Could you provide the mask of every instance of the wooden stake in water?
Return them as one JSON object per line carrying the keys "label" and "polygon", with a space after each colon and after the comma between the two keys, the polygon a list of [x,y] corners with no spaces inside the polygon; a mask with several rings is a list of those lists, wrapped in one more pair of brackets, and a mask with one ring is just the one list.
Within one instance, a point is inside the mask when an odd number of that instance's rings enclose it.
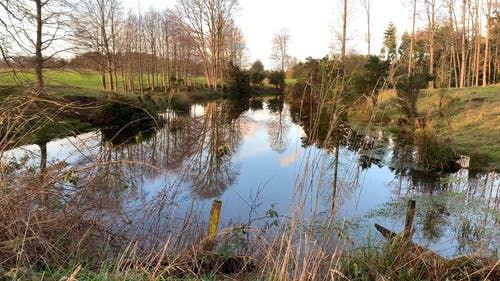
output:
{"label": "wooden stake in water", "polygon": [[212,251],[215,243],[215,236],[217,232],[218,225],[220,214],[221,209],[222,201],[218,200],[214,200],[213,203],[210,215],[210,218],[208,228],[208,235],[207,242],[205,246],[205,250],[210,251]]}
{"label": "wooden stake in water", "polygon": [[415,213],[416,204],[415,200],[409,200],[408,205],[406,218],[404,232],[404,237],[408,239],[411,238],[411,230]]}

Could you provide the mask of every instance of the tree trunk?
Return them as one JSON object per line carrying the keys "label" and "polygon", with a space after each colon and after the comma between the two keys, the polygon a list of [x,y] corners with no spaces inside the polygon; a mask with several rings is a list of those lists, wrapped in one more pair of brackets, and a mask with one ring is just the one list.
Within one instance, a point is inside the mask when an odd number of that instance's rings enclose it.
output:
{"label": "tree trunk", "polygon": [[485,49],[483,68],[482,82],[482,86],[487,86],[488,84],[488,76],[489,56],[489,51],[490,45],[489,47],[490,36],[491,22],[490,24],[491,18],[491,8],[492,0],[487,0],[487,7],[486,22],[487,20],[486,28]]}
{"label": "tree trunk", "polygon": [[474,22],[475,36],[475,43],[474,64],[474,78],[475,76],[474,83],[475,87],[479,87],[479,79],[480,59],[481,37],[480,29],[479,16],[479,0],[475,0],[475,18]]}
{"label": "tree trunk", "polygon": [[467,5],[467,0],[463,0],[462,15],[462,31],[461,52],[461,59],[460,76],[460,80],[459,87],[461,88],[465,87],[466,75],[466,25],[465,25]]}
{"label": "tree trunk", "polygon": [[114,6],[114,2],[112,2],[111,5],[111,12],[110,10],[111,16],[111,39],[112,49],[111,47],[112,54],[111,52],[112,59],[111,64],[113,73],[114,81],[114,88],[115,92],[118,92],[118,78],[116,66],[117,63],[116,58],[116,31],[115,26],[116,22],[115,21],[115,17],[116,7]]}
{"label": "tree trunk", "polygon": [[142,57],[142,53],[141,42],[142,38],[139,38],[139,52],[138,56],[139,64],[139,87],[141,95],[143,95],[144,91],[143,86],[143,72]]}
{"label": "tree trunk", "polygon": [[408,77],[410,77],[412,71],[413,59],[413,54],[415,34],[415,30],[416,12],[416,0],[413,0],[413,13],[412,26],[412,30],[410,44],[409,58],[408,67]]}
{"label": "tree trunk", "polygon": [[139,9],[138,36],[138,43],[139,51],[138,55],[139,65],[139,80],[138,78],[140,93],[142,97],[144,93],[143,73],[142,52],[142,43],[143,38],[142,25],[143,21],[142,20],[142,15],[140,3],[139,1]]}
{"label": "tree trunk", "polygon": [[498,70],[500,67],[500,60],[498,58],[498,46],[499,45],[495,46],[495,64],[493,76],[493,80],[492,84],[496,84],[497,82],[497,78]]}
{"label": "tree trunk", "polygon": [[122,81],[122,86],[123,92],[128,92],[127,81],[127,79],[124,67],[124,57],[122,53],[120,56],[120,73]]}
{"label": "tree trunk", "polygon": [[36,8],[36,35],[35,52],[35,56],[36,64],[35,71],[37,79],[36,86],[36,91],[42,91],[44,87],[44,83],[42,71],[44,62],[42,52],[42,27],[43,23],[42,16],[42,10],[43,4],[41,0],[35,0]]}
{"label": "tree trunk", "polygon": [[170,44],[168,28],[167,26],[165,29],[165,46],[166,50],[165,61],[165,73],[166,79],[165,88],[165,92],[167,92],[167,89],[170,88]]}
{"label": "tree trunk", "polygon": [[128,85],[128,89],[133,92],[134,92],[134,79],[132,61],[132,54],[130,49],[127,53],[127,62],[128,80],[129,84]]}
{"label": "tree trunk", "polygon": [[[429,42],[429,74],[432,78],[434,75],[434,48],[435,26],[435,0],[432,0],[427,2],[430,7],[429,20],[430,35]],[[430,89],[434,88],[434,79],[432,79],[429,83],[429,87]]]}
{"label": "tree trunk", "polygon": [[349,0],[343,0],[343,20],[341,44],[341,61],[343,65],[345,62],[346,50],[346,46],[347,26],[347,1]]}
{"label": "tree trunk", "polygon": [[[455,14],[454,9],[453,2],[449,2],[448,11],[449,9],[449,16],[450,34],[453,34],[451,41],[451,50],[450,54],[451,58],[451,64],[453,69],[454,87],[458,87],[460,82],[460,77],[459,79],[460,74],[459,63],[460,59],[459,58],[458,46],[455,34],[459,33],[458,32],[458,24],[454,16]],[[451,75],[449,79],[451,80]],[[451,81],[450,83],[451,86]]]}
{"label": "tree trunk", "polygon": [[367,31],[366,35],[367,49],[367,55],[370,56],[371,54],[371,0],[362,0],[361,3],[361,4],[363,7],[364,8],[367,19]]}

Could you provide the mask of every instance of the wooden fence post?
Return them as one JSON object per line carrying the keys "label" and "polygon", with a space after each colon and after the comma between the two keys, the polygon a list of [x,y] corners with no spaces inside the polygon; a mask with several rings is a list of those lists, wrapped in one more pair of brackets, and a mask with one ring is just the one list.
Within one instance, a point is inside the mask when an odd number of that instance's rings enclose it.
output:
{"label": "wooden fence post", "polygon": [[206,251],[212,251],[214,247],[215,243],[215,238],[217,231],[220,214],[222,202],[221,200],[214,200],[212,206],[208,228],[208,234],[207,241],[204,247]]}
{"label": "wooden fence post", "polygon": [[407,239],[411,239],[411,230],[415,213],[415,210],[416,204],[415,200],[409,200],[407,210],[405,225],[404,232],[404,237]]}

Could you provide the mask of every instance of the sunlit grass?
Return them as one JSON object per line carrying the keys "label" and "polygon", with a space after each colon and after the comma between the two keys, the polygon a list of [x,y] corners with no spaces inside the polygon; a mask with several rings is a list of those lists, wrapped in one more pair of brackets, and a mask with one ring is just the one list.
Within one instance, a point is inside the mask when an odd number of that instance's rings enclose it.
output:
{"label": "sunlit grass", "polygon": [[440,133],[443,137],[454,138],[457,149],[463,154],[469,155],[473,153],[478,153],[487,154],[490,159],[492,165],[498,169],[500,166],[500,137],[500,85],[494,85],[486,87],[469,88],[461,89],[451,89],[444,92],[441,109],[439,109],[440,97],[438,90],[430,91],[423,91],[417,105],[419,111],[423,115],[433,119],[440,130]]}
{"label": "sunlit grass", "polygon": [[[45,83],[50,86],[59,86],[63,85],[70,86],[93,89],[101,89],[102,86],[99,73],[92,71],[80,72],[72,70],[44,70],[44,75]],[[33,71],[22,71],[14,73],[9,71],[10,72],[3,72],[0,76],[0,85],[14,85],[19,84],[32,83],[36,81],[36,77]],[[120,78],[118,83],[121,83]]]}
{"label": "sunlit grass", "polygon": [[[82,70],[62,69],[60,70],[44,70],[43,73],[46,85],[51,86],[69,86],[90,89],[102,89],[101,74],[93,70]],[[8,70],[0,71],[0,86],[15,85],[20,84],[33,83],[37,80],[34,71],[28,70],[19,71],[13,72]],[[192,78],[192,83],[196,85],[205,85],[205,78],[201,76]],[[121,88],[123,81],[121,75],[117,75],[118,87]],[[147,74],[143,73],[143,84],[147,85]],[[134,82],[137,86],[139,82],[137,74]],[[109,83],[109,75],[106,73],[106,83]]]}
{"label": "sunlit grass", "polygon": [[[482,155],[482,165],[500,168],[500,136],[500,84],[484,87],[456,88],[446,89],[422,90],[417,103],[417,109],[420,115],[426,117],[436,131],[438,135],[444,139],[453,140],[458,152],[465,155]],[[379,94],[379,110],[386,116],[393,120],[401,115],[393,102],[396,97],[394,90],[385,90]],[[352,119],[356,119],[356,113]]]}

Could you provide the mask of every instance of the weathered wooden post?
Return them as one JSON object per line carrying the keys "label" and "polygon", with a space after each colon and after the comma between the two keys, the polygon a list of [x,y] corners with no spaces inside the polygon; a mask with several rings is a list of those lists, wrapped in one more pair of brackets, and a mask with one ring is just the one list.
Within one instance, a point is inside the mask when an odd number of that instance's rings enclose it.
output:
{"label": "weathered wooden post", "polygon": [[208,228],[208,235],[206,243],[204,249],[207,251],[212,251],[215,244],[215,236],[217,232],[218,225],[220,214],[222,202],[223,201],[215,199],[213,202],[211,211],[210,216]]}
{"label": "weathered wooden post", "polygon": [[416,129],[423,128],[421,129],[425,128],[426,124],[425,119],[425,117],[417,117],[415,120],[415,129]]}
{"label": "weathered wooden post", "polygon": [[411,239],[411,230],[415,213],[415,210],[416,204],[415,200],[409,200],[408,205],[406,217],[404,232],[404,237],[407,239]]}

